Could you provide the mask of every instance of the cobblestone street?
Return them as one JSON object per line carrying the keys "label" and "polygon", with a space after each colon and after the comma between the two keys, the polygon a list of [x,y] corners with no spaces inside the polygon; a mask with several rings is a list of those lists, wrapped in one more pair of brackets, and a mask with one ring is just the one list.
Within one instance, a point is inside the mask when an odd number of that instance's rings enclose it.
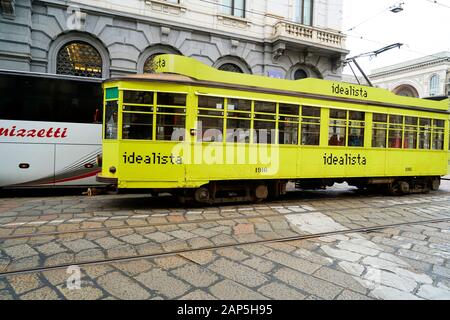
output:
{"label": "cobblestone street", "polygon": [[[429,194],[398,197],[359,193],[345,186],[336,186],[326,191],[306,192],[292,191],[281,200],[263,203],[201,208],[183,208],[170,197],[151,198],[146,195],[125,195],[18,197],[3,196],[0,200],[0,299],[288,299],[450,299],[450,183],[444,180],[440,190]],[[81,273],[81,289],[72,289],[69,282],[73,269],[77,265]]]}

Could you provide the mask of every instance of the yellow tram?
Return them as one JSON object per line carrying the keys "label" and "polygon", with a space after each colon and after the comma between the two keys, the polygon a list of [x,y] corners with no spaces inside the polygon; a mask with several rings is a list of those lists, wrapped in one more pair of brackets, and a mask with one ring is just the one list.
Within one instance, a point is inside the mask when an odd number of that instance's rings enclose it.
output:
{"label": "yellow tram", "polygon": [[102,171],[96,179],[116,185],[120,188],[145,189],[176,194],[183,199],[207,203],[247,200],[260,200],[285,193],[287,182],[292,181],[300,188],[322,188],[344,180],[357,187],[382,186],[394,194],[405,194],[439,189],[440,177],[447,174],[449,135],[449,99],[436,101],[397,96],[387,90],[319,79],[285,80],[216,70],[193,59],[175,55],[156,56],[154,63],[156,73],[113,78],[104,82],[103,160]]}

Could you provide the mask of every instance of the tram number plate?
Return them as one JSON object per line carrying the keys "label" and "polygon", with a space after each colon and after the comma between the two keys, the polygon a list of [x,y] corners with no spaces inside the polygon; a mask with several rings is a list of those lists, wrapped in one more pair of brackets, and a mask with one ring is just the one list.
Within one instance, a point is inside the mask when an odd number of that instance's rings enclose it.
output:
{"label": "tram number plate", "polygon": [[268,172],[268,168],[266,167],[259,167],[255,169],[256,173],[266,173]]}

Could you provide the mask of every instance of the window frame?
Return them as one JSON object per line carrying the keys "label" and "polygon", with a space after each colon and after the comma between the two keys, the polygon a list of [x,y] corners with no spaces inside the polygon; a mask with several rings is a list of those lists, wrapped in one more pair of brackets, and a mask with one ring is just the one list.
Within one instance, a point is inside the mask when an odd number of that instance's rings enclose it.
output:
{"label": "window frame", "polygon": [[293,22],[312,27],[314,24],[314,11],[315,5],[314,0],[310,0],[311,2],[311,6],[309,14],[310,23],[305,23],[305,0],[294,0],[294,8],[293,19],[292,17]]}
{"label": "window frame", "polygon": [[[235,3],[236,0],[230,0],[231,4],[232,5],[226,5],[223,3],[224,1],[222,0],[222,4],[221,3],[222,8],[222,12],[223,14],[239,18],[244,19],[248,18],[247,17],[246,7],[247,1],[245,0],[241,0],[243,1],[243,5],[242,9],[237,9]],[[242,11],[242,16],[236,14],[236,11]],[[225,12],[229,10],[231,12]]]}

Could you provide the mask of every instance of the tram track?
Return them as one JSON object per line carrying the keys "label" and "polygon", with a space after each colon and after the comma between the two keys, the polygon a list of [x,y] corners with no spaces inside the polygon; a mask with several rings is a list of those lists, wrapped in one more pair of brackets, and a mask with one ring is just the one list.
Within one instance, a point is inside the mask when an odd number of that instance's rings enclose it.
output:
{"label": "tram track", "polygon": [[64,263],[52,266],[46,266],[19,270],[0,272],[0,277],[4,277],[56,270],[64,269],[70,266],[76,265],[80,267],[104,264],[126,262],[143,259],[164,257],[180,255],[187,253],[237,247],[243,247],[251,245],[261,245],[273,243],[284,242],[298,241],[311,239],[315,239],[328,236],[343,235],[354,233],[369,233],[391,228],[402,227],[400,226],[422,225],[446,222],[450,222],[450,218],[445,218],[441,219],[432,219],[413,222],[408,222],[389,224],[371,227],[367,227],[341,230],[326,232],[303,235],[276,238],[253,241],[248,241],[244,243],[228,244],[209,246],[205,246],[201,248],[195,248],[183,250],[176,250],[158,253],[137,255],[125,257],[120,257],[80,262]]}
{"label": "tram track", "polygon": [[[412,205],[412,203],[402,203],[400,204],[383,205],[382,207],[376,207],[369,205],[349,208],[323,209],[306,210],[303,212],[297,212],[247,215],[243,214],[217,218],[203,218],[195,219],[179,222],[171,222],[149,223],[133,225],[126,225],[126,221],[130,220],[139,219],[132,215],[126,216],[117,216],[103,217],[106,219],[102,222],[111,221],[124,221],[124,225],[118,226],[110,226],[94,228],[84,228],[73,230],[67,230],[43,232],[38,232],[8,235],[4,236],[0,236],[0,241],[24,238],[31,238],[53,236],[57,236],[69,234],[88,233],[132,229],[136,230],[153,227],[158,227],[176,225],[183,225],[231,221],[245,219],[265,218],[284,217],[288,215],[297,214],[319,212],[324,214],[349,210],[353,212],[360,210],[378,208],[382,209],[399,208]],[[0,229],[20,230],[22,228],[53,226],[58,227],[64,225],[74,225],[70,220],[75,220],[77,218],[59,222],[61,224],[51,224],[52,220],[46,221],[47,224],[35,225],[25,224],[15,229],[5,227],[0,225]],[[449,203],[445,200],[440,201],[433,201],[433,205],[438,205],[441,203]],[[100,222],[86,219],[82,221],[76,221],[81,223],[86,222]],[[267,210],[272,209],[269,207],[255,210]],[[157,216],[157,218],[166,218],[171,216]],[[237,212],[242,211],[249,211],[251,210],[239,210],[236,209]],[[153,217],[149,214],[148,218]],[[124,218],[119,220],[117,217]],[[44,221],[37,220],[43,223]]]}

